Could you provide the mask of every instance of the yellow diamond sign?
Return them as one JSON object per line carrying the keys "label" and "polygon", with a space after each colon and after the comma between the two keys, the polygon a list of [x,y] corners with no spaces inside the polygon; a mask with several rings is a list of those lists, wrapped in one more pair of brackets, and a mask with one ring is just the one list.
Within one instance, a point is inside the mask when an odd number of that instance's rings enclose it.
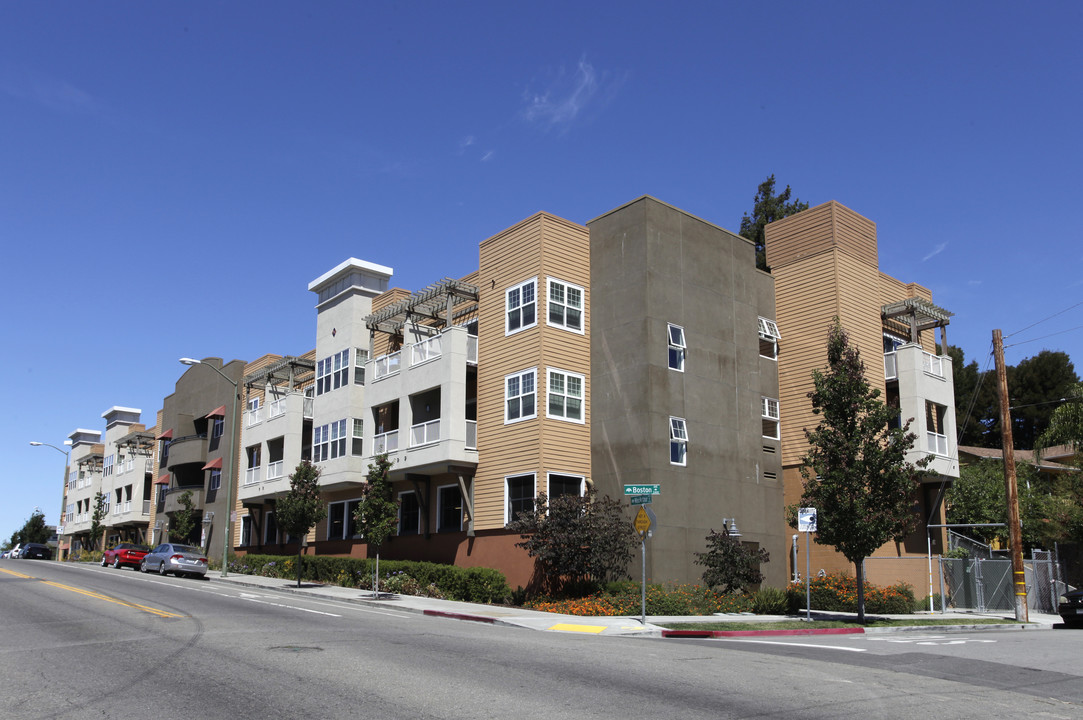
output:
{"label": "yellow diamond sign", "polygon": [[651,521],[645,506],[640,506],[639,510],[633,522],[633,525],[637,532],[642,534],[647,532],[651,525]]}

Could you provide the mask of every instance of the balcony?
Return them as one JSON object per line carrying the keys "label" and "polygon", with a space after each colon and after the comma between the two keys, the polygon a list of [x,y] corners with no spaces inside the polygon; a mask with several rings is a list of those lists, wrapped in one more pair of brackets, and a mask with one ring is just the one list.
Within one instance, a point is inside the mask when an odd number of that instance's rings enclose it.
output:
{"label": "balcony", "polygon": [[380,455],[386,453],[392,453],[398,450],[399,445],[398,436],[398,430],[391,431],[375,435],[373,443],[373,455]]}
{"label": "balcony", "polygon": [[263,421],[265,408],[261,406],[254,409],[246,410],[245,413],[245,419],[244,423],[245,427],[251,427]]}
{"label": "balcony", "polygon": [[440,419],[430,421],[411,426],[410,445],[411,448],[427,445],[439,442],[440,438]]}
{"label": "balcony", "polygon": [[439,358],[442,354],[441,343],[441,335],[436,335],[432,337],[410,346],[411,367]]}
{"label": "balcony", "polygon": [[190,486],[186,487],[182,486],[169,489],[166,493],[163,511],[166,513],[172,513],[184,509],[184,506],[179,502],[179,498],[186,492],[191,492],[192,495],[191,500],[192,507],[196,509],[202,509],[204,502],[204,490],[202,486]]}
{"label": "balcony", "polygon": [[943,363],[943,358],[923,351],[922,356],[922,363],[923,371],[940,378],[944,378]]}
{"label": "balcony", "polygon": [[933,432],[927,432],[927,450],[932,453],[942,456],[948,456],[948,440],[947,436]]}
{"label": "balcony", "polygon": [[168,468],[173,468],[182,465],[195,463],[206,464],[207,442],[207,434],[202,434],[186,436],[174,439],[168,444]]}
{"label": "balcony", "polygon": [[373,369],[373,379],[377,380],[394,375],[399,374],[401,359],[401,351],[379,357],[372,361]]}
{"label": "balcony", "polygon": [[246,469],[243,482],[244,486],[254,485],[260,482],[260,475],[262,467],[257,465]]}

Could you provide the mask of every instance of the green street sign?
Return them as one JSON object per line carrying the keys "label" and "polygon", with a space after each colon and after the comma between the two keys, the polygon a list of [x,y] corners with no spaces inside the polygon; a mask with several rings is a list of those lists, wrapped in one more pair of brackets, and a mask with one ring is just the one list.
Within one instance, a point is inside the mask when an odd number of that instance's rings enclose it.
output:
{"label": "green street sign", "polygon": [[633,506],[650,504],[652,501],[652,495],[636,495],[630,497],[630,504]]}
{"label": "green street sign", "polygon": [[630,485],[626,484],[624,487],[624,493],[626,496],[649,495],[656,495],[660,494],[660,484],[640,485]]}

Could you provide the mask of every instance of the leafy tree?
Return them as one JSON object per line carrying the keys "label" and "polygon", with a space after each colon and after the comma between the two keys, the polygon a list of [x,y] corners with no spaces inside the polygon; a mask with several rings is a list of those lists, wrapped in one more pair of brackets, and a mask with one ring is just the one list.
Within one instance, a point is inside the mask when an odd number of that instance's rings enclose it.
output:
{"label": "leafy tree", "polygon": [[35,510],[30,517],[21,528],[13,533],[9,541],[3,549],[9,549],[16,544],[33,543],[46,543],[52,535],[52,531],[46,526],[44,514],[39,510]]}
{"label": "leafy tree", "polygon": [[967,365],[963,349],[948,345],[947,354],[951,357],[953,370],[953,385],[957,422],[959,430],[958,445],[978,447],[995,447],[999,440],[999,407],[996,392],[995,373],[990,371],[982,372],[974,359]]}
{"label": "leafy tree", "polygon": [[585,496],[563,495],[549,500],[543,492],[536,497],[533,513],[521,513],[508,527],[521,535],[522,539],[516,546],[524,548],[535,560],[548,592],[559,593],[593,584],[630,577],[628,567],[639,537],[623,513],[621,503],[606,496],[600,499],[592,492]]}
{"label": "leafy tree", "polygon": [[354,516],[358,529],[370,547],[374,548],[376,556],[374,587],[374,595],[378,597],[379,563],[379,552],[382,545],[397,532],[399,504],[394,498],[389,472],[392,463],[386,453],[375,457],[369,468],[366,484],[362,487],[361,496]]}
{"label": "leafy tree", "polygon": [[808,203],[795,199],[790,202],[791,190],[789,184],[781,194],[775,195],[775,177],[772,173],[766,180],[759,185],[755,197],[752,215],[744,214],[741,221],[739,234],[755,243],[757,268],[767,270],[765,250],[765,225],[808,209]]}
{"label": "leafy tree", "polygon": [[197,514],[193,507],[192,499],[193,495],[190,490],[186,490],[177,499],[182,508],[174,512],[170,523],[169,530],[170,537],[177,536],[183,543],[188,543],[197,523]]}
{"label": "leafy tree", "polygon": [[1055,408],[1050,416],[1048,425],[1036,441],[1035,446],[1036,453],[1040,457],[1043,450],[1056,445],[1067,445],[1078,453],[1083,451],[1083,384],[1077,384],[1064,395],[1066,401]]}
{"label": "leafy tree", "polygon": [[326,517],[326,509],[321,498],[319,484],[320,469],[308,461],[304,459],[289,476],[290,490],[276,501],[275,518],[279,528],[298,540],[297,579],[297,587],[301,587],[303,539],[316,524]]}
{"label": "leafy tree", "polygon": [[91,542],[91,550],[99,549],[104,531],[104,527],[102,522],[105,516],[104,495],[99,490],[94,497],[94,509],[91,518],[91,522],[89,530],[89,534]]}
{"label": "leafy tree", "polygon": [[705,585],[724,593],[743,592],[753,585],[759,584],[763,580],[760,565],[769,561],[769,552],[763,549],[752,549],[741,542],[738,538],[731,536],[727,527],[723,526],[723,530],[720,534],[712,530],[706,538],[708,551],[704,553],[695,553],[696,557],[695,563],[707,567],[702,576]]}
{"label": "leafy tree", "polygon": [[929,463],[927,457],[915,464],[907,461],[906,456],[917,436],[909,431],[910,419],[901,427],[889,427],[898,410],[879,400],[880,391],[869,386],[858,349],[850,345],[848,336],[836,319],[829,333],[827,346],[828,364],[827,371],[813,371],[814,390],[809,393],[814,413],[821,416],[818,427],[804,431],[810,447],[801,469],[804,480],[800,505],[817,509],[817,543],[833,547],[855,565],[858,591],[858,622],[864,622],[864,579],[863,560],[891,539],[900,539],[916,528],[917,518],[913,511],[913,496],[918,487],[917,472]]}

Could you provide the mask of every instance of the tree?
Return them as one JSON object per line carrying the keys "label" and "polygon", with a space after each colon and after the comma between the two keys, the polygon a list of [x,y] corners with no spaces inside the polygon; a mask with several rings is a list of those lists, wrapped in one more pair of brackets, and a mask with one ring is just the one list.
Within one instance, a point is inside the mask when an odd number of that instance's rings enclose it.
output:
{"label": "tree", "polygon": [[880,390],[869,387],[858,349],[850,345],[848,336],[836,319],[829,333],[827,346],[828,364],[827,371],[813,371],[814,390],[809,393],[814,414],[822,416],[818,426],[805,432],[809,445],[801,470],[804,481],[800,505],[817,509],[817,543],[833,547],[855,565],[858,591],[858,622],[864,622],[864,559],[890,540],[902,538],[915,528],[918,519],[913,511],[913,496],[919,485],[916,474],[930,462],[927,457],[914,464],[905,459],[917,436],[909,430],[910,418],[900,427],[889,427],[899,411],[879,400]]}
{"label": "tree", "polygon": [[974,359],[967,365],[963,349],[949,345],[947,351],[952,360],[953,384],[957,423],[959,429],[958,444],[963,446],[986,447],[999,447],[999,407],[996,391],[995,374],[990,371],[982,372]]}
{"label": "tree", "polygon": [[302,460],[289,477],[290,483],[290,490],[276,501],[275,516],[278,527],[298,540],[297,577],[297,587],[301,587],[303,540],[313,526],[326,517],[327,512],[321,498],[319,484],[320,469],[306,460]]}
{"label": "tree", "polygon": [[102,522],[105,516],[104,495],[99,490],[94,497],[94,509],[91,518],[91,522],[89,530],[89,534],[91,542],[91,549],[96,550],[101,542],[104,529]]}
{"label": "tree", "polygon": [[175,536],[181,539],[183,543],[188,543],[197,523],[197,514],[194,510],[192,500],[193,495],[190,490],[186,490],[177,499],[182,508],[174,512],[169,527],[169,533],[171,538]]}
{"label": "tree", "polygon": [[1067,445],[1078,453],[1083,451],[1083,384],[1077,384],[1069,389],[1064,397],[1065,401],[1054,409],[1050,416],[1048,425],[1037,439],[1035,445],[1036,455],[1041,456],[1042,451],[1056,445]]}
{"label": "tree", "polygon": [[739,234],[755,243],[757,269],[769,270],[766,263],[765,246],[765,227],[768,223],[776,221],[808,209],[808,203],[795,199],[791,202],[791,189],[788,184],[782,193],[775,195],[775,177],[773,173],[759,185],[755,196],[752,215],[744,214],[741,221]]}
{"label": "tree", "polygon": [[19,530],[15,531],[5,549],[12,547],[17,544],[34,543],[46,543],[53,534],[51,530],[46,526],[44,514],[39,509],[35,509],[31,516]]}
{"label": "tree", "polygon": [[385,452],[375,457],[369,468],[366,484],[362,487],[361,496],[354,516],[358,529],[370,547],[375,549],[376,561],[374,585],[374,596],[378,597],[379,561],[379,552],[382,545],[397,532],[399,504],[394,499],[389,473],[392,463]]}
{"label": "tree", "polygon": [[606,496],[600,499],[592,491],[585,496],[563,495],[549,500],[543,492],[538,495],[532,513],[521,513],[507,528],[520,534],[523,540],[516,545],[523,548],[535,560],[548,592],[559,593],[606,581],[630,577],[628,567],[639,538],[631,524],[625,517],[620,503]]}
{"label": "tree", "polygon": [[769,561],[769,552],[763,549],[753,549],[741,543],[737,537],[731,536],[727,527],[723,526],[723,530],[720,534],[712,530],[706,538],[708,551],[704,553],[695,553],[696,557],[695,563],[707,567],[702,576],[704,584],[723,593],[741,592],[763,581],[760,565]]}

